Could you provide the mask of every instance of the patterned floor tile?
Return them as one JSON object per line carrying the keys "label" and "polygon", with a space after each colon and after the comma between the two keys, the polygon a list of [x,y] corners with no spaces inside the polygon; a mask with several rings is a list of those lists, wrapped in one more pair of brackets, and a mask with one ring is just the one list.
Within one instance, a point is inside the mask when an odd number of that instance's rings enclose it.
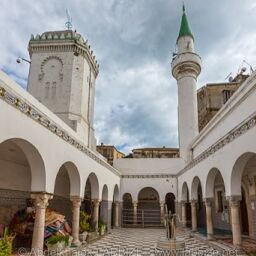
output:
{"label": "patterned floor tile", "polygon": [[[165,229],[131,229],[117,229],[113,230],[111,234],[109,234],[101,239],[89,245],[81,251],[80,251],[78,255],[85,256],[157,256],[168,255],[163,253],[156,249],[157,240],[165,236]],[[190,237],[189,233],[182,231],[178,230],[177,236],[185,240],[185,250],[182,255],[206,255],[210,256],[215,255],[225,255],[219,250],[217,250],[209,246],[197,238],[193,237]]]}

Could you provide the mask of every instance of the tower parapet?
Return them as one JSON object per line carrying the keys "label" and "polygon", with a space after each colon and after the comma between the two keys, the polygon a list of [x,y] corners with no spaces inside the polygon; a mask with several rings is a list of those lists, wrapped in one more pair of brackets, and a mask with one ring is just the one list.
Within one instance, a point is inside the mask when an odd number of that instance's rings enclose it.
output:
{"label": "tower parapet", "polygon": [[[65,50],[70,51],[70,50],[77,54],[82,54],[90,63],[94,70],[95,75],[97,76],[99,72],[99,65],[93,52],[90,45],[88,44],[88,40],[84,40],[81,34],[71,30],[66,30],[62,31],[51,31],[45,32],[40,35],[39,34],[35,35],[32,34],[30,39],[28,49],[31,58],[33,52],[47,51],[50,47],[50,50],[55,51],[61,51]],[[61,40],[61,46],[59,44]]]}
{"label": "tower parapet", "polygon": [[190,147],[193,140],[198,134],[198,124],[197,101],[197,95],[196,91],[197,87],[197,78],[201,71],[201,59],[199,55],[195,53],[194,46],[194,37],[190,29],[185,11],[185,7],[183,5],[183,12],[180,30],[179,35],[177,39],[177,45],[178,51],[175,57],[173,58],[171,66],[172,68],[172,74],[177,81],[178,87],[178,122],[179,134],[180,156],[185,162],[189,162],[192,157]]}

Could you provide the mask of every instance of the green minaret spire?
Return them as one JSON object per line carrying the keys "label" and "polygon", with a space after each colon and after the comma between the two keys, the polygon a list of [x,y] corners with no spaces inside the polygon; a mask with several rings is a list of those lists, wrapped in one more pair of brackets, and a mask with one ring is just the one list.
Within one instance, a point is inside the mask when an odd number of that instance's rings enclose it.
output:
{"label": "green minaret spire", "polygon": [[192,36],[190,37],[194,38],[189,26],[189,25],[185,11],[185,6],[183,2],[183,13],[181,23],[178,39],[183,36]]}

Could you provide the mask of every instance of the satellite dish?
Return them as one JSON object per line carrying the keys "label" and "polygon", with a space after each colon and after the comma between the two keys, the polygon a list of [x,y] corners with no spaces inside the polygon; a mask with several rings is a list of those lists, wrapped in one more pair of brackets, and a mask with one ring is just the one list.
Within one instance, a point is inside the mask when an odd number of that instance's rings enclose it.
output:
{"label": "satellite dish", "polygon": [[241,69],[241,73],[247,72],[245,71],[247,70],[246,67],[244,67]]}
{"label": "satellite dish", "polygon": [[233,77],[231,75],[228,80],[230,83],[233,81]]}

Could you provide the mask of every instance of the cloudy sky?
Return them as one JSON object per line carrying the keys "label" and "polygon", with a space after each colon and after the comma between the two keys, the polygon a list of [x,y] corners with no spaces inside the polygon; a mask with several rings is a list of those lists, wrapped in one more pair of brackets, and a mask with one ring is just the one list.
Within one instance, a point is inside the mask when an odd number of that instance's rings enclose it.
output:
{"label": "cloudy sky", "polygon": [[[25,89],[28,72],[28,64],[17,65],[15,60],[19,56],[28,58],[27,46],[30,35],[52,30],[63,30],[66,19],[65,9],[68,8],[73,20],[74,28],[88,39],[100,64],[100,73],[97,80],[96,90],[95,123],[96,134],[98,141],[107,144],[112,144],[127,153],[131,148],[149,146],[170,146],[174,147],[178,145],[177,124],[177,94],[176,81],[171,77],[170,66],[171,56],[175,49],[175,44],[180,24],[182,0],[32,0],[1,0],[0,17],[0,35],[1,39],[0,56],[0,67],[14,78]],[[222,82],[231,71],[234,76],[240,67],[244,59],[254,67],[256,66],[256,28],[256,0],[185,0],[186,9],[191,28],[195,38],[196,48],[203,60],[203,70],[198,82],[198,88],[208,82]]]}

